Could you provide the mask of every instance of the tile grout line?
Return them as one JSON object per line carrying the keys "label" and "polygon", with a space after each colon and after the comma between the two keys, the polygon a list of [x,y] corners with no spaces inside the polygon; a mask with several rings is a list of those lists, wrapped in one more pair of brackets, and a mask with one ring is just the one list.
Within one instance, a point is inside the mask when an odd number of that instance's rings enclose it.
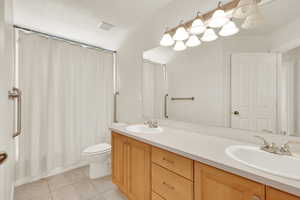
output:
{"label": "tile grout line", "polygon": [[[84,168],[81,168],[82,171],[84,175],[88,178],[88,182],[90,183],[95,190],[96,192],[96,196],[90,199],[87,200],[93,200],[93,198],[99,197],[97,196],[101,194],[101,192],[98,192],[97,188],[94,183],[92,179],[90,179],[90,177],[85,173]],[[104,199],[105,200],[107,199],[101,195]]]}
{"label": "tile grout line", "polygon": [[54,199],[51,188],[50,189],[50,185],[47,179],[44,181],[46,181],[48,188],[50,194],[51,200],[55,200]]}
{"label": "tile grout line", "polygon": [[[110,188],[112,189],[107,189],[103,191],[99,192],[101,191],[98,191],[96,186],[93,180],[94,179],[90,179],[88,176],[89,180],[89,181],[93,187],[97,192],[96,191],[97,195],[96,197],[98,197],[100,194],[103,199],[104,197],[104,200],[109,200],[104,196],[103,195],[103,194],[109,191],[113,191],[115,189]],[[90,199],[88,200],[94,200],[92,199],[94,198]]]}
{"label": "tile grout line", "polygon": [[[49,188],[51,192],[51,193],[55,192],[55,191],[60,189],[64,187],[71,186],[72,186],[77,183],[83,180],[84,180],[84,178],[79,180],[78,180],[70,182],[71,183],[66,184],[54,189],[54,190],[51,189],[50,184],[48,181],[47,179],[47,181]],[[55,176],[60,175],[65,176],[63,175],[67,172],[65,172],[60,174],[55,175]],[[83,173],[86,179],[87,178],[88,178],[84,173]]]}
{"label": "tile grout line", "polygon": [[[98,184],[97,179],[90,179],[88,175],[85,172],[85,168],[82,168],[78,170],[83,174],[82,178],[71,182],[70,183],[57,188],[53,187],[52,189],[51,185],[56,186],[52,184],[49,178],[44,178],[45,184],[46,182],[48,193],[43,195],[45,196],[47,195],[48,200],[54,200],[54,194],[57,190],[61,190],[62,188],[70,186],[74,189],[76,188],[73,186],[82,181],[85,181],[92,186],[89,187],[93,188],[94,191],[95,189],[95,194],[90,196],[90,199],[88,196],[86,200],[95,200],[99,198],[102,200],[107,200],[111,198],[108,196],[103,195],[108,192],[112,192],[116,189],[114,188],[107,187],[109,188],[103,187],[103,185],[108,184],[105,182],[111,182],[111,180],[110,178],[106,179],[107,177],[103,177],[101,178],[105,178],[102,183],[100,178],[99,186],[98,188]],[[57,174],[60,175],[64,175],[64,173],[60,173],[62,174]],[[77,173],[77,177],[78,179],[78,175]],[[107,189],[104,189],[103,191],[103,188],[105,188]],[[29,200],[31,200],[32,196]],[[98,189],[99,187],[99,191]]]}

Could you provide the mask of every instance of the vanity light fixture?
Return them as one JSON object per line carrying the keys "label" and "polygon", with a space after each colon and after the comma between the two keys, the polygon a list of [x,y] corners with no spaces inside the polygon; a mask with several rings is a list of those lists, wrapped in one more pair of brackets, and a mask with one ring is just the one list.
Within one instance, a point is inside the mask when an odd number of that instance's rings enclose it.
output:
{"label": "vanity light fixture", "polygon": [[175,45],[173,49],[175,51],[182,51],[186,49],[187,47],[184,43],[183,41],[176,41]]}
{"label": "vanity light fixture", "polygon": [[200,45],[201,43],[201,42],[197,36],[195,35],[191,35],[188,40],[185,44],[187,47],[195,47]]}
{"label": "vanity light fixture", "polygon": [[202,41],[207,42],[213,41],[217,39],[218,37],[215,32],[212,28],[208,27],[204,34],[203,35],[201,39]]}
{"label": "vanity light fixture", "polygon": [[220,36],[225,36],[223,37],[230,36],[231,36],[239,32],[239,29],[236,25],[231,19],[227,24],[224,25],[219,33]]}
{"label": "vanity light fixture", "polygon": [[160,45],[162,46],[169,47],[167,46],[172,46],[175,42],[171,35],[166,31],[163,36],[160,42]]}
{"label": "vanity light fixture", "polygon": [[203,14],[201,14],[198,12],[196,17],[186,22],[181,21],[179,25],[176,27],[166,31],[163,36],[160,42],[160,46],[173,46],[174,51],[180,51],[184,50],[188,47],[192,47],[199,46],[201,42],[198,37],[198,35],[203,34],[201,38],[202,41],[207,42],[213,41],[217,39],[218,35],[216,34],[214,29],[222,28],[219,32],[219,36],[230,36],[238,33],[240,29],[236,25],[233,20],[233,18],[246,18],[241,28],[248,29],[254,28],[263,22],[263,17],[259,9],[259,5],[262,5],[269,1],[274,1],[272,0],[232,0],[224,5],[222,2],[218,2],[218,7]]}
{"label": "vanity light fixture", "polygon": [[191,35],[192,34],[197,34],[195,35],[202,34],[204,31],[205,33],[206,28],[204,24],[203,19],[200,15],[200,11],[199,13],[198,11],[197,16],[192,23],[190,30]]}
{"label": "vanity light fixture", "polygon": [[256,2],[255,1],[257,0],[240,0],[239,3],[235,9],[234,8],[233,15],[231,15],[235,18],[242,19],[244,19],[250,15],[252,9]]}
{"label": "vanity light fixture", "polygon": [[218,9],[214,12],[212,17],[209,23],[209,26],[213,28],[219,28],[226,24],[229,20],[229,19],[226,15],[225,11],[221,8],[222,2],[219,2],[218,5]]}
{"label": "vanity light fixture", "polygon": [[186,30],[183,24],[183,20],[182,22],[181,20],[180,25],[176,30],[175,35],[174,33],[173,39],[176,41],[183,41],[187,39],[188,39],[189,35],[189,34]]}
{"label": "vanity light fixture", "polygon": [[259,9],[257,4],[256,3],[251,12],[251,13],[246,19],[242,25],[242,28],[246,29],[250,29],[255,28],[259,25],[263,23],[264,19]]}

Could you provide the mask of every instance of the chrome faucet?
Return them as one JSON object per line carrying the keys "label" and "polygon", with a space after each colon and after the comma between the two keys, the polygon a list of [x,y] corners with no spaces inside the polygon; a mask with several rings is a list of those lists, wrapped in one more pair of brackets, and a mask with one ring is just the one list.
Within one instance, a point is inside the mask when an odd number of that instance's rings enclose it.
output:
{"label": "chrome faucet", "polygon": [[292,153],[290,149],[290,144],[300,144],[300,142],[298,141],[288,141],[288,142],[284,144],[280,147],[279,151],[281,155],[285,155],[292,156]]}
{"label": "chrome faucet", "polygon": [[279,147],[274,143],[268,143],[264,137],[258,136],[253,136],[263,141],[264,145],[260,147],[260,149],[267,152],[276,154],[281,155],[292,156],[292,153],[290,149],[290,144],[300,144],[300,142],[298,141],[290,141],[284,144]]}
{"label": "chrome faucet", "polygon": [[148,120],[143,123],[150,128],[158,128],[158,121],[153,119],[152,120]]}
{"label": "chrome faucet", "polygon": [[275,143],[271,143],[267,142],[265,138],[261,136],[253,136],[263,141],[263,146],[260,147],[261,150],[271,153],[275,153],[275,155],[278,150],[278,148]]}

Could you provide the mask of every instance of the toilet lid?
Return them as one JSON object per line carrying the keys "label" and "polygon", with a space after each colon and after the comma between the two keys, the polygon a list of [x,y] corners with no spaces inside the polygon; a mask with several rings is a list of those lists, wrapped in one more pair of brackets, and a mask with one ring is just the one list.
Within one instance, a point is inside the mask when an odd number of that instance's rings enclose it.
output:
{"label": "toilet lid", "polygon": [[88,154],[92,154],[106,152],[111,150],[111,145],[106,143],[102,143],[100,144],[94,145],[89,147],[85,149],[83,153]]}

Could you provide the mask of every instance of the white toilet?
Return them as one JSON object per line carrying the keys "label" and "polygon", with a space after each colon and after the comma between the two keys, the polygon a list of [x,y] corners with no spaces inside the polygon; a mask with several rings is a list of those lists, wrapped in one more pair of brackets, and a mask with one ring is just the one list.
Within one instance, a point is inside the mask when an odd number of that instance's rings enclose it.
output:
{"label": "white toilet", "polygon": [[101,144],[94,145],[87,148],[83,151],[83,156],[89,164],[89,177],[92,179],[100,178],[111,174],[110,160],[111,152],[111,145],[106,143],[99,143]]}

